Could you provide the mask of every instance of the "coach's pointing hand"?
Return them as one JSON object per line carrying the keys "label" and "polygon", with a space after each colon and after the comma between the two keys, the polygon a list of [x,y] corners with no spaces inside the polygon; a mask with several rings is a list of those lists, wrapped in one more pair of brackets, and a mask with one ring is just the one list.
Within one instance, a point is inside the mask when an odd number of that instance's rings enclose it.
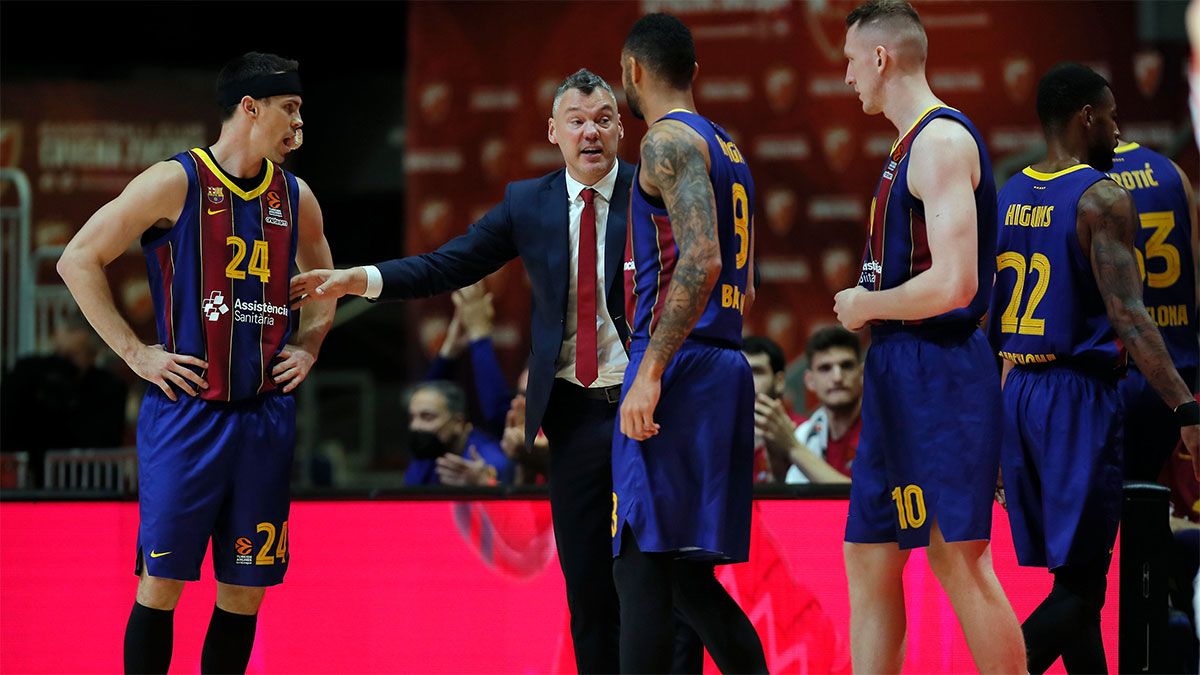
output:
{"label": "coach's pointing hand", "polygon": [[344,270],[316,269],[299,274],[292,278],[290,286],[290,301],[294,309],[302,307],[310,302],[320,300],[334,300],[348,294],[361,295],[365,293],[367,288],[367,277],[365,269],[360,266]]}

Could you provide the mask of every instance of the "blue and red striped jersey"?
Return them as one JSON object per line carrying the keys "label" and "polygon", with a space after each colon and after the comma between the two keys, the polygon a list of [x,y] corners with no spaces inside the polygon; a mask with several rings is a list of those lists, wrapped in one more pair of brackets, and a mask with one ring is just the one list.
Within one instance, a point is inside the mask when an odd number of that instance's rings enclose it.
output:
{"label": "blue and red striped jersey", "polygon": [[996,192],[989,156],[981,134],[963,113],[947,106],[935,106],[927,109],[910,130],[895,142],[887,160],[870,207],[868,237],[858,284],[870,291],[884,290],[896,287],[929,269],[932,264],[923,202],[912,194],[906,179],[911,146],[921,131],[934,119],[945,118],[955,120],[968,130],[977,144],[980,163],[980,180],[974,191],[978,244],[978,290],[968,306],[919,321],[890,321],[881,323],[978,323],[985,314],[995,268],[994,253],[996,226],[995,218]]}
{"label": "blue and red striped jersey", "polygon": [[1028,167],[1011,178],[1001,189],[998,202],[999,231],[997,253],[997,272],[989,316],[989,338],[1001,356],[1017,364],[1046,363],[1066,359],[1101,369],[1117,369],[1124,364],[1124,351],[1117,340],[1092,271],[1089,254],[1082,249],[1077,234],[1077,204],[1087,188],[1109,177],[1086,164],[1078,164],[1054,173],[1043,173]]}
{"label": "blue and red striped jersey", "polygon": [[276,388],[270,373],[272,363],[286,343],[299,316],[289,308],[289,281],[295,272],[298,231],[299,192],[296,177],[268,160],[260,180],[249,190],[239,187],[238,181],[226,175],[204,149],[197,148],[172,157],[183,166],[188,178],[187,198],[177,223],[167,231],[150,230],[142,237],[159,339],[167,351],[199,357],[209,364],[203,373],[210,387],[199,394],[204,400],[235,401],[250,398]]}
{"label": "blue and red striped jersey", "polygon": [[1158,325],[1173,362],[1179,368],[1200,366],[1200,344],[1197,331],[1196,264],[1191,247],[1192,225],[1186,191],[1178,171],[1167,157],[1133,142],[1117,148],[1110,176],[1130,191],[1140,216],[1136,244],[1144,277],[1143,298],[1148,313]]}
{"label": "blue and red striped jersey", "polygon": [[[710,159],[710,177],[715,197],[718,237],[722,267],[705,309],[690,335],[737,347],[741,346],[745,293],[747,288],[755,196],[753,180],[744,158],[727,133],[715,123],[693,112],[677,108],[658,120],[675,120],[686,124],[707,141]],[[626,314],[632,340],[648,340],[655,329],[665,306],[667,292],[679,255],[679,248],[673,233],[669,214],[662,201],[642,193],[636,172],[630,202],[625,263]]]}

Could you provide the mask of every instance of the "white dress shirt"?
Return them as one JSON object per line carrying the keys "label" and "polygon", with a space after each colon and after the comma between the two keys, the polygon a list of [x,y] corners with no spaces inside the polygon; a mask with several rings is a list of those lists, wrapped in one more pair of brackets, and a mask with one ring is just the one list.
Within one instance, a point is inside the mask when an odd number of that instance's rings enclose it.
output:
{"label": "white dress shirt", "polygon": [[628,359],[616,328],[607,308],[606,295],[607,282],[605,272],[606,239],[609,208],[615,187],[619,166],[617,161],[608,174],[592,186],[584,185],[571,177],[569,171],[565,173],[566,196],[569,206],[569,291],[562,346],[557,361],[556,377],[580,385],[575,373],[576,362],[578,263],[579,256],[580,222],[584,204],[580,192],[589,186],[598,193],[593,202],[596,220],[596,280],[596,321],[598,377],[589,387],[606,387],[622,383]]}
{"label": "white dress shirt", "polygon": [[[606,300],[605,256],[608,213],[619,169],[617,161],[608,174],[594,185],[587,186],[575,180],[565,171],[566,193],[564,197],[569,203],[569,291],[562,346],[557,361],[556,376],[577,385],[581,384],[575,374],[577,319],[578,260],[581,216],[585,204],[580,194],[585,187],[592,187],[597,193],[594,203],[596,222],[597,256],[596,285],[598,376],[590,387],[606,387],[622,383],[628,359],[613,320],[608,311]],[[367,288],[363,296],[371,299],[378,298],[382,291],[383,283],[381,272],[374,265],[366,265],[365,269],[367,277]]]}

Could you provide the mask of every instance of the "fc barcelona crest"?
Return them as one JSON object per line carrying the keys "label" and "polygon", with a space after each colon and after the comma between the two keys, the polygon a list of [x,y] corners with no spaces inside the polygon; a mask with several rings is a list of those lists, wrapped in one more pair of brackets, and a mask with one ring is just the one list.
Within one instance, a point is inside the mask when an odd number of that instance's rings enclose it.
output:
{"label": "fc barcelona crest", "polygon": [[214,204],[221,204],[224,200],[224,189],[220,186],[209,186],[207,189],[207,197],[210,202]]}

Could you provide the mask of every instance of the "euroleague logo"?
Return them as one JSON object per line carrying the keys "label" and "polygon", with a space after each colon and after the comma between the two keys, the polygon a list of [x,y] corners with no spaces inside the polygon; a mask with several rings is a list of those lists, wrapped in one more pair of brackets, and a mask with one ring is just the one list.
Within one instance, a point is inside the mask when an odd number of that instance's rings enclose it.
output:
{"label": "euroleague logo", "polygon": [[255,563],[252,556],[253,547],[253,543],[248,537],[239,537],[235,542],[235,563],[241,565],[251,565]]}
{"label": "euroleague logo", "polygon": [[283,227],[287,227],[288,223],[283,217],[283,213],[281,209],[282,201],[279,194],[275,191],[270,191],[265,194],[268,215],[263,219],[268,223]]}

